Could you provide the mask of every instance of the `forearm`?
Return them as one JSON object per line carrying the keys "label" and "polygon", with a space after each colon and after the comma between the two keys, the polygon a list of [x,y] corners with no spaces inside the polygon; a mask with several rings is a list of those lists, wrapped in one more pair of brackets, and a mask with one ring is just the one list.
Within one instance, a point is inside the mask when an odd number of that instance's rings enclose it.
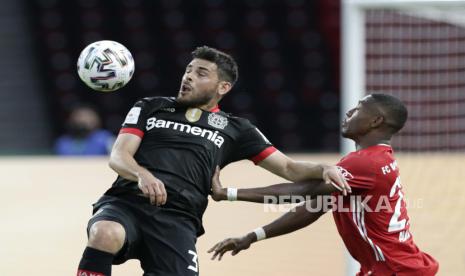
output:
{"label": "forearm", "polygon": [[110,157],[109,166],[119,175],[124,178],[133,181],[137,182],[141,173],[149,173],[149,171],[141,166],[136,162],[134,158],[129,152],[119,151],[113,151]]}
{"label": "forearm", "polygon": [[320,180],[311,180],[309,181],[294,183],[285,183],[272,185],[264,187],[244,189],[238,189],[236,198],[232,199],[228,197],[228,189],[224,188],[218,196],[220,200],[234,200],[270,204],[294,203],[306,200],[310,197],[321,195],[328,195],[338,190],[332,185],[327,185]]}
{"label": "forearm", "polygon": [[311,179],[322,179],[323,172],[323,168],[327,165],[304,161],[293,161],[288,163],[287,169],[288,179],[295,182],[308,180]]}
{"label": "forearm", "polygon": [[288,199],[291,201],[296,199],[301,198],[307,195],[310,189],[310,183],[283,183],[281,184],[277,184],[264,187],[245,189],[238,189],[237,196],[237,200],[242,201],[254,202],[261,203],[289,203],[282,200],[275,200],[280,197]]}
{"label": "forearm", "polygon": [[[317,204],[316,200],[312,200],[305,203],[296,207],[289,212],[280,217],[271,223],[263,227],[266,235],[266,238],[270,238],[287,234],[296,231],[305,227],[311,224],[325,213],[322,211],[309,211],[317,209]],[[253,242],[257,241],[255,232],[252,232],[246,235],[251,238]],[[311,204],[311,209],[308,208],[307,204]]]}

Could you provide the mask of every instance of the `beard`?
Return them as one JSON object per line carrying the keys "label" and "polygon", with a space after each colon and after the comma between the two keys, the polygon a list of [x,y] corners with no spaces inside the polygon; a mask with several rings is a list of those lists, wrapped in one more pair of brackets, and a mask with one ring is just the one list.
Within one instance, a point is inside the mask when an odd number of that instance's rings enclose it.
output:
{"label": "beard", "polygon": [[196,107],[205,105],[209,103],[214,97],[216,90],[213,90],[209,91],[205,91],[205,92],[198,95],[189,94],[186,96],[179,95],[176,99],[178,103],[184,106],[191,107]]}

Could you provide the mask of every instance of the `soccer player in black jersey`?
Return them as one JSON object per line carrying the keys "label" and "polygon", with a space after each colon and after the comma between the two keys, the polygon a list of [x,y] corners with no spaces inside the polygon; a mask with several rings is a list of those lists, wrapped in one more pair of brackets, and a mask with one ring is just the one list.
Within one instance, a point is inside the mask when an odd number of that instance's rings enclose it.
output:
{"label": "soccer player in black jersey", "polygon": [[232,88],[238,77],[238,66],[231,56],[204,45],[192,52],[193,59],[187,66],[182,79],[180,90],[176,98],[160,97],[145,98],[137,102],[128,113],[111,153],[109,165],[119,175],[113,185],[94,205],[93,215],[88,224],[88,242],[78,268],[77,276],[110,276],[112,264],[120,264],[129,259],[139,259],[145,276],[198,275],[199,271],[195,246],[197,237],[203,234],[202,219],[211,189],[211,179],[217,165],[222,168],[232,162],[248,159],[273,173],[292,181],[311,179],[323,179],[328,183],[334,183],[346,192],[351,190],[336,167],[292,160],[275,148],[255,126],[245,119],[233,116],[220,110],[217,104]]}

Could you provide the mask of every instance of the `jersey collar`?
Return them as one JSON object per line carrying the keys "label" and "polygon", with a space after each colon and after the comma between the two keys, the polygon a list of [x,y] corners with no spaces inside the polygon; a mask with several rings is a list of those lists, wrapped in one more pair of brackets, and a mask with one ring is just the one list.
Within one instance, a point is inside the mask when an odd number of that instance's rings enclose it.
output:
{"label": "jersey collar", "polygon": [[218,105],[217,105],[210,110],[209,111],[213,113],[219,112],[220,110]]}

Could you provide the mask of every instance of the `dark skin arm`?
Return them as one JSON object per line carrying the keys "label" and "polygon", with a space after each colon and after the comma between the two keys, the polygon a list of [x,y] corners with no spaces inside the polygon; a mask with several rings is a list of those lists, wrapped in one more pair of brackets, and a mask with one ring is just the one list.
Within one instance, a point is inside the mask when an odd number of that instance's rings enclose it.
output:
{"label": "dark skin arm", "polygon": [[[336,185],[329,185],[322,181],[311,180],[306,182],[277,184],[265,187],[238,190],[237,200],[262,203],[266,202],[266,197],[273,196],[297,196],[301,197],[306,196],[317,196],[328,195],[339,190]],[[303,228],[313,223],[326,212],[324,209],[317,211],[317,200],[313,199],[302,204],[296,207],[271,223],[263,227],[267,238],[270,238],[287,234]],[[220,261],[226,252],[231,251],[233,256],[237,254],[241,251],[249,248],[251,244],[257,241],[257,236],[253,231],[241,237],[225,239],[212,247],[208,252],[213,253],[212,260],[214,260],[217,256]],[[222,187],[219,179],[219,169],[218,167],[212,179],[213,198],[216,200],[227,200],[226,189]]]}
{"label": "dark skin arm", "polygon": [[[309,180],[309,181],[290,183],[285,183],[256,188],[242,189],[238,189],[237,200],[260,203],[270,203],[267,199],[274,197],[285,196],[292,201],[294,196],[297,199],[307,196],[327,195],[337,191],[340,191],[336,185],[332,184],[326,184],[321,180]],[[212,198],[216,201],[227,200],[227,188],[223,188],[219,178],[220,170],[217,168],[212,178]],[[288,202],[282,202],[278,200],[278,203],[290,203]]]}
{"label": "dark skin arm", "polygon": [[[263,227],[267,237],[268,238],[284,235],[298,230],[311,224],[324,214],[324,210],[316,212],[311,210],[316,210],[316,200],[311,200],[294,208],[290,211],[269,224]],[[229,251],[232,251],[231,255],[236,255],[241,251],[249,248],[251,244],[257,241],[256,233],[252,232],[238,238],[229,238],[222,241],[213,246],[207,253],[213,253],[212,259],[213,261],[217,256],[220,261],[224,254]],[[307,208],[306,204],[311,204],[312,209]],[[323,187],[326,184],[322,184]]]}

